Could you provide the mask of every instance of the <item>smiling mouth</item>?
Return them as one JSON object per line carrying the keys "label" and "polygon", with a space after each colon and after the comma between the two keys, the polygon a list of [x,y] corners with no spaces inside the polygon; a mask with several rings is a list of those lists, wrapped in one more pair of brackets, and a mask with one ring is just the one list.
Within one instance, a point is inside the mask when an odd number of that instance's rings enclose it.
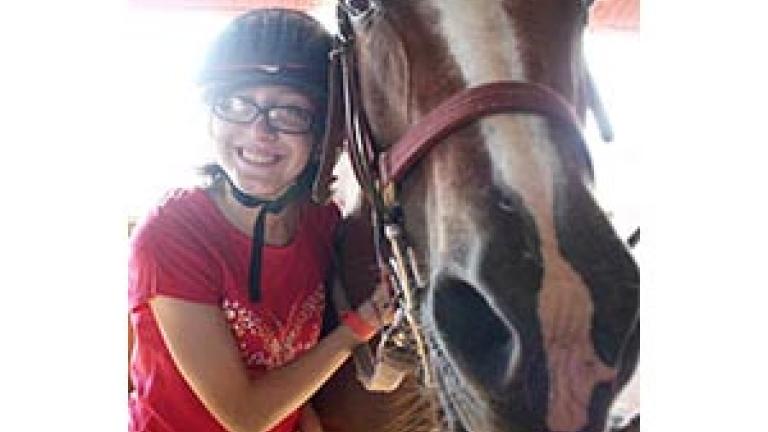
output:
{"label": "smiling mouth", "polygon": [[245,162],[251,165],[262,166],[272,166],[276,164],[280,161],[282,157],[277,154],[265,154],[261,152],[255,152],[242,147],[236,149],[236,151],[239,158]]}

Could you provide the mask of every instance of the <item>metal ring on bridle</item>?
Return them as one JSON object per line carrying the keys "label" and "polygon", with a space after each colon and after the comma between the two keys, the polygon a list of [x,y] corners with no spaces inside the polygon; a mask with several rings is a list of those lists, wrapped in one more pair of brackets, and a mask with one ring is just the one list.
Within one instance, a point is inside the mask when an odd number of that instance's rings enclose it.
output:
{"label": "metal ring on bridle", "polygon": [[[372,15],[378,10],[379,6],[377,2],[373,0],[341,0],[338,4],[346,13],[348,17],[353,18],[360,21],[368,19]],[[358,6],[353,3],[362,3]]]}

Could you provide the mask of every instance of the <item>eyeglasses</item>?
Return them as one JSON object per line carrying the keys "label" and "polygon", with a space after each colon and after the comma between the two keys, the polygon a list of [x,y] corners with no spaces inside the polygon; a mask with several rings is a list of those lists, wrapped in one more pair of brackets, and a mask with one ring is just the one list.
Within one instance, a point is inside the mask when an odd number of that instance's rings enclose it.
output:
{"label": "eyeglasses", "polygon": [[304,134],[309,132],[313,125],[313,112],[307,109],[296,106],[274,106],[262,107],[245,96],[229,96],[218,100],[212,105],[212,110],[215,115],[223,120],[238,124],[249,124],[263,117],[268,127],[277,131],[292,134]]}

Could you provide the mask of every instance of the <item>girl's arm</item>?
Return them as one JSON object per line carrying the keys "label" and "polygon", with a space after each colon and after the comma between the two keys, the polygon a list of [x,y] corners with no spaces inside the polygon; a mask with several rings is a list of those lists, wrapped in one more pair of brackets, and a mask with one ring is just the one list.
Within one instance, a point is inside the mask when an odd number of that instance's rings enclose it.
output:
{"label": "girl's arm", "polygon": [[[230,431],[267,431],[292,412],[302,406],[347,359],[353,347],[362,342],[347,326],[341,325],[297,359],[283,366],[267,372],[256,380],[250,379],[224,316],[218,306],[191,302],[170,297],[156,296],[150,302],[151,309],[158,323],[164,340],[179,370],[192,389],[213,416]],[[361,317],[370,323],[377,323],[376,313],[367,301],[358,311]]]}

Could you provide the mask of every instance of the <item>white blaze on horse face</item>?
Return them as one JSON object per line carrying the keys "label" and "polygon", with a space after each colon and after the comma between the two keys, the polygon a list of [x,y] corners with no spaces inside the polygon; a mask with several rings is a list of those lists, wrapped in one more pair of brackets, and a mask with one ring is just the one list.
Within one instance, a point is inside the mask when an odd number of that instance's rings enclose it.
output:
{"label": "white blaze on horse face", "polygon": [[[534,217],[540,239],[544,266],[538,313],[541,324],[549,372],[549,399],[546,421],[549,428],[555,431],[577,431],[588,422],[589,399],[597,383],[614,380],[617,370],[603,364],[595,354],[590,335],[590,325],[594,308],[586,283],[559,251],[554,216],[554,180],[563,178],[558,154],[547,130],[547,124],[541,117],[532,115],[496,115],[480,120],[480,129],[494,168],[495,181],[520,194],[527,211]],[[528,81],[517,39],[516,24],[503,8],[501,0],[477,0],[469,7],[465,0],[433,0],[433,5],[439,16],[439,28],[468,86],[503,80]],[[446,205],[444,212],[439,207],[433,210],[440,219],[456,221],[455,215],[447,214],[454,209]],[[483,234],[483,228],[468,220],[466,230]]]}
{"label": "white blaze on horse face", "polygon": [[523,64],[515,33],[515,28],[499,0],[479,0],[469,3],[465,0],[438,0],[433,3],[440,16],[440,29],[454,57],[459,64],[466,80],[470,85],[502,79],[524,80]]}

